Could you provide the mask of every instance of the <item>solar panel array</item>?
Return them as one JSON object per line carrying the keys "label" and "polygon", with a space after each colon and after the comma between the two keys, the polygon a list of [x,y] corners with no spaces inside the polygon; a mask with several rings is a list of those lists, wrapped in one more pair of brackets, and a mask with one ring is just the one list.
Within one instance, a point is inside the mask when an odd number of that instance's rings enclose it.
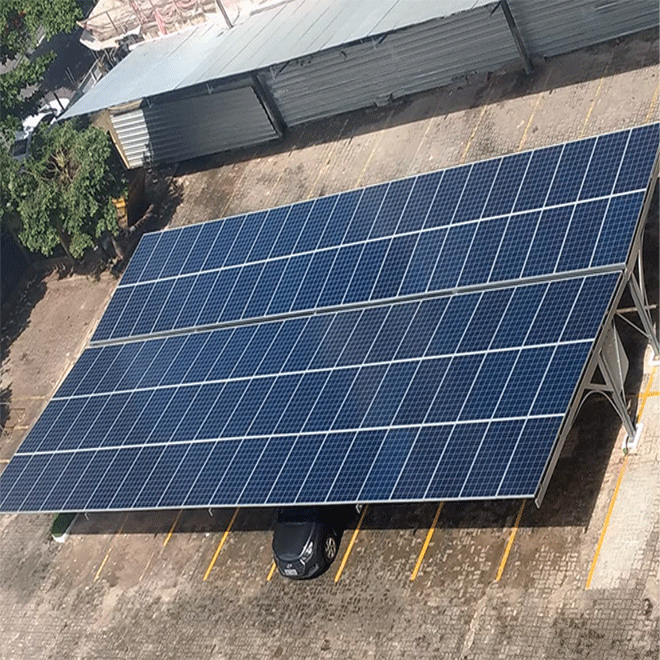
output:
{"label": "solar panel array", "polygon": [[124,338],[350,304],[384,300],[588,268],[625,261],[630,233],[646,187],[656,131],[650,126],[631,133],[627,131],[485,161],[265,211],[153,234],[144,238],[93,337],[93,341]]}
{"label": "solar panel array", "polygon": [[658,147],[658,124],[477,163],[279,208],[144,236],[86,351],[81,356],[0,478],[0,511],[113,510],[236,505],[461,499],[534,496],[628,258]]}

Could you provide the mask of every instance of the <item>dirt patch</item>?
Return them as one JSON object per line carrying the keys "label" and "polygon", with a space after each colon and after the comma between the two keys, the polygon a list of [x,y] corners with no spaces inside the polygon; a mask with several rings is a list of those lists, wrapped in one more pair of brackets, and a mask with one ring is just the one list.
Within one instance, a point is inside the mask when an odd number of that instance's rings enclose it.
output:
{"label": "dirt patch", "polygon": [[73,275],[63,278],[55,271],[49,275],[38,276],[28,284],[14,313],[2,319],[2,363],[0,369],[0,393],[2,404],[3,435],[0,448],[3,455],[26,435],[27,428],[36,418],[36,413],[43,408],[86,345],[117,283],[117,279],[108,273],[98,276]]}

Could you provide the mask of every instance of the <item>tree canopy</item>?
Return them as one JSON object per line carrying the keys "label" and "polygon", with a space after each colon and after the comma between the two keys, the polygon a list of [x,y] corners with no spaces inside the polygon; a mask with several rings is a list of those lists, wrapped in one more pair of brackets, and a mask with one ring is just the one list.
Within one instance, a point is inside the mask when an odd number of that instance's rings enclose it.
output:
{"label": "tree canopy", "polygon": [[0,121],[0,162],[0,210],[2,221],[16,231],[21,242],[30,250],[50,255],[59,243],[71,258],[80,258],[87,247],[91,247],[104,232],[118,233],[117,215],[112,199],[122,196],[125,191],[125,180],[122,166],[107,134],[100,129],[80,126],[70,122],[48,126],[43,122],[32,137],[30,152],[22,162],[17,162],[9,153],[15,129],[19,128],[23,119],[36,110],[43,93],[39,88],[44,74],[55,55],[50,51],[35,55],[35,49],[41,38],[48,39],[58,33],[72,31],[82,14],[77,0],[0,0],[0,63],[5,71],[0,76],[0,97],[2,104]]}
{"label": "tree canopy", "polygon": [[10,197],[6,206],[7,211],[16,213],[20,219],[21,228],[18,233],[20,240],[28,249],[50,255],[59,243],[72,258],[80,258],[86,248],[94,245],[103,232],[118,233],[117,212],[111,199],[121,197],[125,192],[125,181],[122,167],[106,132],[92,126],[78,130],[71,121],[49,127],[41,127],[34,136],[30,156],[19,166],[11,165],[3,183]]}
{"label": "tree canopy", "polygon": [[0,98],[2,102],[2,112],[0,118],[5,129],[16,129],[20,124],[20,119],[34,110],[42,95],[38,86],[45,72],[55,56],[53,52],[46,52],[35,56],[33,52],[42,36],[47,39],[61,32],[71,32],[82,15],[80,7],[76,0],[0,0],[0,63],[6,70],[0,77]]}

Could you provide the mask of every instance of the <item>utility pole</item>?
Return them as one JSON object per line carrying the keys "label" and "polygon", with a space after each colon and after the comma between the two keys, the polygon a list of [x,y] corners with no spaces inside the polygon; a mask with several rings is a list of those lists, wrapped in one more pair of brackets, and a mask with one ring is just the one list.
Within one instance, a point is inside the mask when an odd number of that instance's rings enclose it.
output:
{"label": "utility pole", "polygon": [[222,0],[216,0],[216,3],[222,14],[226,23],[229,28],[232,28],[233,26],[225,8],[224,7],[222,3]]}

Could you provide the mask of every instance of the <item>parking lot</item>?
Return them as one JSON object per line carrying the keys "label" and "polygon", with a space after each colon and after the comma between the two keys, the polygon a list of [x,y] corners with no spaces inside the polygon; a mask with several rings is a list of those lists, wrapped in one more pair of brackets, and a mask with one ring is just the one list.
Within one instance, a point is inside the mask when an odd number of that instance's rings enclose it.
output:
{"label": "parking lot", "polygon": [[[601,398],[590,397],[581,409],[540,510],[530,500],[367,506],[343,535],[337,559],[324,576],[307,582],[287,581],[274,572],[270,547],[275,511],[268,509],[191,510],[80,515],[65,543],[55,544],[49,533],[52,515],[0,515],[0,657],[7,660],[46,658],[97,659],[372,658],[431,658],[455,660],[598,658],[616,660],[658,657],[659,523],[660,369],[640,335],[623,322],[620,327],[631,363],[626,389],[633,411],[644,426],[639,448],[627,455],[621,450],[625,435],[615,411]],[[391,104],[310,124],[290,131],[283,142],[182,164],[176,169],[168,217],[175,226],[273,206],[470,161],[657,121],[659,89],[657,30],[539,63],[532,77],[515,70],[457,81],[455,85]],[[39,283],[12,323],[2,367],[4,433],[0,442],[1,471],[88,340],[117,282],[110,274],[98,278],[49,276]],[[657,305],[657,203],[648,230],[651,257],[647,263],[650,302]]]}

